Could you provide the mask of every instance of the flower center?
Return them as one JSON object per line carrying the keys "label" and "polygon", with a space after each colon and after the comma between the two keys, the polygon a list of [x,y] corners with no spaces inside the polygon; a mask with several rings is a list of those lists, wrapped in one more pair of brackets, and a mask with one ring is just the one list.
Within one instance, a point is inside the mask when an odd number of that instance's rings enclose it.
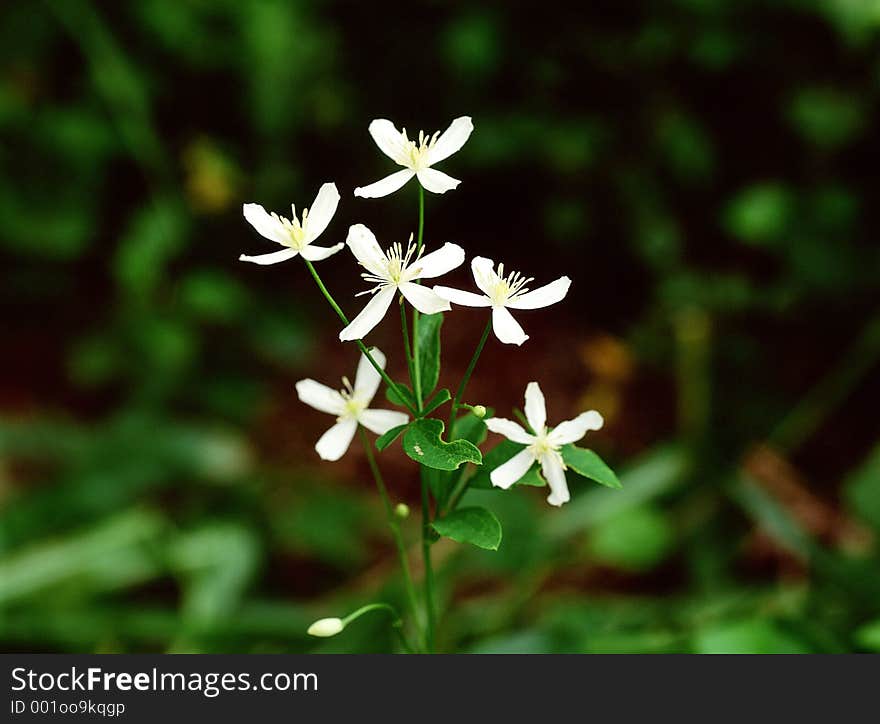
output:
{"label": "flower center", "polygon": [[340,394],[343,398],[345,403],[345,408],[342,414],[336,419],[339,421],[352,418],[357,419],[360,414],[367,407],[367,403],[355,396],[354,390],[351,383],[347,377],[342,377],[343,388],[339,390]]}
{"label": "flower center", "polygon": [[418,142],[409,139],[405,128],[403,128],[402,133],[404,141],[404,154],[409,160],[409,166],[415,170],[420,170],[428,166],[427,160],[429,152],[436,142],[440,134],[439,130],[432,136],[426,136],[424,131],[419,131]]}
{"label": "flower center", "polygon": [[417,276],[419,272],[418,267],[412,267],[411,263],[418,260],[424,251],[424,247],[417,253],[417,246],[413,241],[413,236],[411,235],[405,250],[401,243],[395,243],[385,252],[384,263],[384,274],[378,275],[371,272],[365,272],[361,275],[363,279],[372,284],[377,285],[372,289],[360,294],[367,294],[372,293],[389,284],[396,286],[411,280]]}
{"label": "flower center", "polygon": [[492,302],[493,306],[504,306],[509,302],[518,296],[528,292],[526,285],[533,281],[533,278],[527,278],[515,271],[504,277],[504,265],[502,263],[498,265],[498,270],[497,274],[491,274],[492,278],[488,279],[484,285],[489,288],[490,292],[489,296]]}
{"label": "flower center", "polygon": [[304,208],[302,214],[302,223],[297,217],[295,208],[292,204],[292,219],[288,219],[273,212],[272,216],[282,225],[289,236],[289,242],[287,245],[294,250],[301,251],[306,244],[307,231],[308,209]]}
{"label": "flower center", "polygon": [[545,455],[551,455],[555,456],[564,469],[566,467],[560,453],[560,446],[552,444],[549,439],[545,428],[537,434],[534,440],[527,448],[536,460],[540,461]]}

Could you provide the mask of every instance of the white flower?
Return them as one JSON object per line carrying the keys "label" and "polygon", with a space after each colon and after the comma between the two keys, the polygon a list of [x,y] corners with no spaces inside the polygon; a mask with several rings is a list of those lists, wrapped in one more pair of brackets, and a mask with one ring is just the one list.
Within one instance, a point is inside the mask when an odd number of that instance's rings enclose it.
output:
{"label": "white flower", "polygon": [[[402,412],[379,409],[367,409],[377,390],[381,377],[366,356],[362,354],[358,367],[353,388],[347,378],[343,378],[344,389],[338,391],[309,378],[297,382],[296,389],[300,400],[313,408],[336,416],[337,422],[321,436],[315,447],[321,459],[332,461],[340,459],[348,449],[359,424],[380,436],[392,428],[406,423],[409,417]],[[370,350],[373,358],[384,370],[385,356],[376,348]]]}
{"label": "white flower", "polygon": [[543,475],[552,491],[546,500],[552,505],[559,506],[568,501],[570,497],[565,475],[566,467],[559,451],[561,446],[578,441],[589,431],[602,429],[604,421],[600,413],[594,410],[582,413],[574,419],[561,423],[551,430],[546,427],[546,408],[543,394],[537,382],[529,382],[525,394],[525,416],[535,434],[530,434],[516,422],[502,418],[490,418],[485,420],[488,429],[527,447],[491,472],[490,479],[494,486],[507,489],[523,477],[535,461],[540,463]]}
{"label": "white flower", "polygon": [[390,120],[378,119],[371,122],[369,131],[380,150],[405,169],[394,173],[379,181],[354,191],[355,195],[367,198],[383,197],[399,189],[415,175],[423,187],[430,192],[440,194],[457,187],[459,181],[431,167],[459,150],[467,140],[473,130],[473,124],[470,117],[464,116],[454,120],[445,132],[427,136],[420,130],[417,143],[408,138],[405,127],[401,133]]}
{"label": "white flower", "polygon": [[303,209],[301,222],[297,217],[295,206],[292,206],[292,220],[282,217],[274,212],[268,213],[261,205],[252,203],[243,205],[243,214],[247,221],[264,237],[279,244],[285,248],[279,251],[257,256],[240,255],[239,260],[264,265],[273,264],[290,259],[300,254],[309,261],[317,261],[327,258],[341,249],[344,244],[340,243],[328,248],[311,245],[327,227],[335,213],[340,196],[334,183],[326,183],[321,186],[310,210]]}
{"label": "white flower", "polygon": [[422,255],[424,248],[416,255],[416,246],[411,239],[405,251],[400,243],[390,247],[386,253],[382,251],[373,233],[364,224],[357,224],[350,227],[346,242],[361,266],[366,270],[361,276],[375,287],[357,295],[368,294],[374,295],[362,311],[339,335],[340,340],[347,341],[362,339],[381,321],[391,305],[397,290],[418,310],[426,315],[450,310],[450,304],[428,288],[414,282],[419,279],[436,278],[461,265],[465,257],[463,249],[459,245],[448,243],[430,254]]}
{"label": "white flower", "polygon": [[525,286],[534,280],[513,271],[505,278],[503,264],[499,264],[497,274],[492,260],[484,257],[475,257],[471,263],[472,271],[476,284],[483,293],[481,295],[437,285],[432,289],[442,298],[457,304],[474,307],[492,307],[493,330],[497,338],[504,343],[520,345],[529,338],[507,308],[526,310],[546,307],[561,301],[566,295],[571,283],[570,277],[564,276],[546,285],[530,291]]}

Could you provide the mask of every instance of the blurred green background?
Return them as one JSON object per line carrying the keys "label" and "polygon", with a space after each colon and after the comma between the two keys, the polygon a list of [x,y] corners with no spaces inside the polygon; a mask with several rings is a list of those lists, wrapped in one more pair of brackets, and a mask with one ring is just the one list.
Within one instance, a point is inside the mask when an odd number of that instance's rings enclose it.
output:
{"label": "blurred green background", "polygon": [[[298,262],[262,268],[237,262],[238,255],[272,250],[241,218],[241,203],[255,201],[278,210],[309,204],[321,182],[336,181],[344,200],[322,243],[343,240],[349,223],[365,222],[385,241],[403,240],[416,226],[416,187],[375,202],[353,198],[352,190],[393,170],[366,134],[369,120],[384,116],[410,129],[440,130],[458,115],[472,115],[476,131],[442,169],[463,181],[457,191],[427,198],[427,244],[449,240],[546,281],[567,272],[575,281],[565,304],[521,318],[532,339],[519,350],[489,344],[468,395],[507,414],[531,378],[542,381],[552,420],[596,406],[609,422],[590,442],[622,474],[623,493],[572,480],[573,502],[556,511],[534,489],[469,494],[498,513],[506,534],[499,553],[439,543],[440,647],[448,651],[546,652],[880,652],[880,253],[877,193],[880,5],[876,0],[685,0],[574,3],[442,2],[391,4],[271,0],[54,1],[5,3],[0,11],[0,238],[3,350],[0,361],[0,644],[6,651],[179,651],[224,652],[389,651],[395,646],[383,617],[365,617],[334,640],[308,640],[307,623],[376,599],[402,601],[392,548],[364,458],[355,448],[338,464],[320,464],[312,445],[331,420],[297,402],[292,384],[307,375],[334,385],[357,364],[356,349],[336,343],[337,324]],[[458,310],[444,324],[445,384],[457,381],[485,321],[479,312]],[[320,267],[345,309],[359,309],[357,267],[346,252]],[[418,485],[405,458],[390,450],[379,458],[396,498],[415,503]],[[388,321],[374,337],[402,376],[396,328]],[[464,267],[446,281],[469,288]]]}

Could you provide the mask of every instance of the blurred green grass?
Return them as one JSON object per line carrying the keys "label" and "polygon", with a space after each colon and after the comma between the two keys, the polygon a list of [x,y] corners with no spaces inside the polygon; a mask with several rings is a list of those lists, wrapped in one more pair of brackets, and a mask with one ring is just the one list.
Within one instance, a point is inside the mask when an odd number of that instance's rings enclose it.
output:
{"label": "blurred green grass", "polygon": [[[433,130],[466,112],[477,130],[449,171],[464,182],[454,194],[428,199],[428,242],[450,239],[540,277],[567,271],[576,281],[565,312],[531,321],[535,344],[510,355],[490,348],[471,389],[477,400],[507,410],[532,375],[546,380],[551,407],[596,405],[610,422],[595,444],[623,472],[624,492],[573,486],[573,501],[557,512],[534,491],[469,493],[501,518],[506,536],[498,553],[438,546],[443,650],[599,652],[880,652],[880,421],[880,322],[875,187],[878,12],[870,2],[725,3],[706,0],[557,7],[552,28],[535,24],[532,10],[505,5],[410,3],[385,16],[351,3],[169,1],[8,3],[0,12],[0,164],[0,294],[5,340],[0,379],[0,647],[15,651],[388,651],[395,644],[383,621],[366,618],[334,640],[307,640],[307,623],[374,599],[403,600],[364,460],[353,453],[336,466],[319,465],[312,448],[322,422],[294,401],[294,380],[347,373],[355,356],[334,343],[334,323],[297,265],[249,269],[235,260],[261,243],[240,218],[242,201],[279,209],[311,199],[320,182],[336,180],[344,200],[329,232],[340,238],[348,223],[380,220],[386,239],[406,236],[413,225],[414,199],[402,193],[371,205],[352,200],[351,190],[384,168],[365,131],[374,116]],[[443,330],[451,376],[479,333],[479,321],[465,314]],[[413,504],[415,487],[393,454],[382,457],[396,496]],[[329,281],[348,302],[355,270],[343,263],[327,267]]]}

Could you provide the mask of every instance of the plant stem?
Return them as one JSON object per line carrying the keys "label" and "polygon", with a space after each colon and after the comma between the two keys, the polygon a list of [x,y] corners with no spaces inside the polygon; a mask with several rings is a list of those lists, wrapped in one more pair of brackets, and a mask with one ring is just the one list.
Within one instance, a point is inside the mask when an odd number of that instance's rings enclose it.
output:
{"label": "plant stem", "polygon": [[463,377],[453,398],[449,416],[448,433],[450,441],[452,440],[453,426],[458,408],[467,386],[490,333],[492,329],[492,320],[490,316]]}
{"label": "plant stem", "polygon": [[420,183],[418,184],[419,194],[419,221],[416,253],[418,254],[421,250],[423,243],[424,219],[424,190]]}
{"label": "plant stem", "polygon": [[424,568],[425,591],[426,625],[425,639],[427,653],[434,653],[435,639],[436,616],[434,602],[434,581],[431,557],[431,539],[429,490],[423,470],[421,480],[422,528],[422,548]]}
{"label": "plant stem", "polygon": [[361,607],[342,619],[343,626],[346,626],[358,618],[365,614],[375,610],[384,610],[389,612],[392,617],[392,627],[395,631],[400,639],[402,645],[408,652],[413,653],[414,651],[403,631],[402,621],[396,609],[388,603],[371,603]]}
{"label": "plant stem", "polygon": [[[450,411],[448,427],[448,435],[451,442],[454,438],[454,424],[456,420],[456,416],[462,397],[492,328],[492,321],[490,317],[453,399]],[[455,508],[466,490],[468,481],[464,476],[468,466],[462,465],[454,474],[452,481],[452,492],[449,496],[447,501],[443,501],[442,511],[446,512]]]}
{"label": "plant stem", "polygon": [[[434,652],[436,617],[434,603],[434,582],[431,558],[431,525],[429,487],[422,469],[421,478],[422,531],[422,547],[425,581],[426,635],[426,648],[429,653]],[[414,308],[412,337],[413,359],[412,380],[416,402],[420,413],[423,403],[422,396],[419,333],[419,312]],[[422,251],[424,234],[424,188],[419,183],[419,220],[416,253],[418,255]]]}
{"label": "plant stem", "polygon": [[409,603],[418,628],[419,608],[405,547],[399,525],[394,513],[388,492],[370,444],[363,427],[359,425],[358,430],[365,453],[386,513],[387,521],[393,536],[403,575],[405,587]]}
{"label": "plant stem", "polygon": [[[416,400],[417,405],[420,412],[423,404],[421,382],[420,347],[420,343],[418,330],[420,313],[416,308],[413,312],[413,330],[412,334],[413,356],[412,378],[413,390]],[[419,197],[419,220],[416,253],[417,258],[421,251],[423,246],[424,222],[424,188],[418,183]]]}
{"label": "plant stem", "polygon": [[413,355],[411,350],[405,304],[402,297],[400,298],[401,326],[405,353],[407,361],[410,379],[413,384],[415,379]]}
{"label": "plant stem", "polygon": [[[362,340],[357,340],[357,345],[360,350],[373,366],[388,386],[393,389],[398,399],[402,401],[409,411],[415,415],[419,414],[410,405],[406,403],[406,399],[400,391],[398,387],[374,358]],[[327,289],[310,260],[303,259],[320,290],[344,325],[348,326],[349,322],[346,316]]]}

